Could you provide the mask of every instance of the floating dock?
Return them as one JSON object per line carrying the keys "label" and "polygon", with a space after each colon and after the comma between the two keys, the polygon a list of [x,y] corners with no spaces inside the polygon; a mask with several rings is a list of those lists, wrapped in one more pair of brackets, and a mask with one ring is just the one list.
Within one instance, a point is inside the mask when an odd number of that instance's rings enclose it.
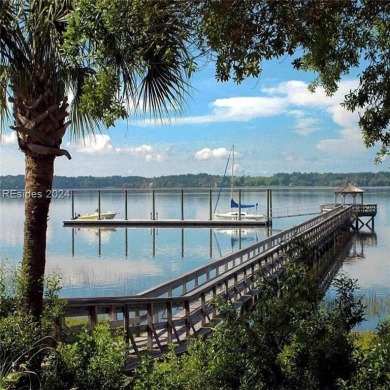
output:
{"label": "floating dock", "polygon": [[270,226],[272,221],[238,220],[191,220],[169,219],[150,220],[142,219],[126,219],[84,220],[70,219],[72,220],[64,220],[63,223],[65,227],[93,227],[97,228],[106,227],[118,227],[116,228],[125,227],[197,227],[201,228],[206,227],[253,227]]}

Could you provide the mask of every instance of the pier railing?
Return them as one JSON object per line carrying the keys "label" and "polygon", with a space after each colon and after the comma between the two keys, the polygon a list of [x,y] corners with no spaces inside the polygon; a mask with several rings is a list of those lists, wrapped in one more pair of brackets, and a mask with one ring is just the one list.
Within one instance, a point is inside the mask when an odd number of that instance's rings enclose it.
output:
{"label": "pier railing", "polygon": [[201,336],[209,331],[209,327],[218,317],[218,313],[213,304],[216,297],[221,296],[229,300],[239,308],[243,305],[252,303],[258,299],[254,285],[260,275],[278,278],[287,259],[286,253],[296,237],[301,238],[314,247],[331,235],[335,235],[339,228],[352,218],[353,206],[334,208],[333,209],[297,226],[274,235],[264,240],[171,281],[144,292],[136,296],[126,297],[86,298],[69,298],[66,313],[62,317],[62,326],[75,326],[75,319],[88,321],[92,327],[102,320],[108,320],[113,328],[123,328],[132,354],[137,355],[143,350],[164,352],[168,345],[173,343],[180,347],[188,338]]}
{"label": "pier railing", "polygon": [[353,211],[358,213],[358,216],[376,216],[377,212],[377,204],[354,204],[353,207]]}
{"label": "pier railing", "polygon": [[323,212],[331,210],[336,208],[343,207],[347,207],[351,206],[353,210],[353,212],[358,214],[360,216],[375,216],[377,213],[377,204],[325,204],[320,206],[321,211]]}

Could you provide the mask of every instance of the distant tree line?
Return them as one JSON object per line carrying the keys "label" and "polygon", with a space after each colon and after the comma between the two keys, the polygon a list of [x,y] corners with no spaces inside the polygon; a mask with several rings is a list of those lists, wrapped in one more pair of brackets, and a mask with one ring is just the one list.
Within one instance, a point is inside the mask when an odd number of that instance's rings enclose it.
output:
{"label": "distant tree line", "polygon": [[[101,188],[125,188],[134,189],[157,188],[210,188],[219,187],[224,180],[223,176],[202,173],[197,174],[173,175],[149,178],[140,176],[111,176],[105,177],[83,176],[75,177],[55,176],[53,188],[72,189]],[[234,177],[234,186],[239,187],[274,186],[324,186],[339,187],[346,184],[351,183],[357,186],[369,187],[380,186],[390,186],[390,172],[382,172],[374,173],[370,172],[350,173],[305,173],[296,172],[292,173],[278,173],[270,177],[260,176],[253,177],[249,176]],[[7,176],[0,176],[0,189],[24,189],[24,175]],[[229,187],[229,181],[226,177],[224,186]]]}

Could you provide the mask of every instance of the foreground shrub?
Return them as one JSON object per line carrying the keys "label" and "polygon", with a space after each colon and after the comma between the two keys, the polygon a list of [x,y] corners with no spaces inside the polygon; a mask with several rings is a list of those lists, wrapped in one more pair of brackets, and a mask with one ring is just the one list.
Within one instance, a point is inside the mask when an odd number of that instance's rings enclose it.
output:
{"label": "foreground shrub", "polygon": [[40,361],[49,348],[48,337],[43,336],[39,325],[30,316],[21,316],[17,314],[0,318],[0,390],[9,389],[36,386],[39,379]]}
{"label": "foreground shrub", "polygon": [[352,377],[356,371],[358,367],[355,357],[355,337],[350,331],[363,320],[364,307],[360,298],[355,298],[356,282],[342,275],[333,282],[336,289],[336,297],[333,309],[327,311],[319,306],[306,320],[300,320],[299,325],[291,335],[291,342],[285,344],[283,352],[280,356],[284,372],[291,384],[290,388],[303,389],[334,389],[338,380]]}
{"label": "foreground shrub", "polygon": [[390,317],[386,320],[379,324],[368,345],[363,348],[356,351],[356,358],[359,368],[349,380],[340,380],[339,389],[344,390],[359,390],[363,389],[368,390],[386,390],[390,389]]}
{"label": "foreground shrub", "polygon": [[42,361],[46,355],[53,352],[55,341],[52,336],[53,330],[54,316],[62,311],[63,305],[57,297],[59,282],[52,278],[48,278],[45,285],[46,289],[47,307],[40,322],[36,321],[31,315],[22,313],[19,309],[24,289],[24,283],[21,270],[10,266],[3,260],[0,264],[0,389],[13,389],[26,388],[39,389],[41,385],[40,378]]}
{"label": "foreground shrub", "polygon": [[101,324],[91,332],[85,327],[82,332],[76,335],[74,342],[63,341],[58,343],[61,336],[56,325],[66,306],[66,301],[59,299],[60,285],[60,279],[58,275],[47,277],[45,281],[45,304],[42,317],[39,322],[30,315],[24,314],[27,310],[20,310],[26,285],[21,269],[11,267],[3,260],[0,264],[0,390],[28,389],[59,390],[71,389],[86,390],[113,390],[125,388],[126,378],[123,373],[126,346],[122,336],[113,337],[108,324]]}
{"label": "foreground shrub", "polygon": [[103,323],[96,326],[93,331],[89,331],[85,325],[81,332],[77,334],[75,342],[71,343],[59,343],[55,353],[48,357],[45,361],[45,371],[43,377],[45,390],[69,389],[88,390],[118,390],[123,388],[127,379],[123,374],[123,370],[125,361],[126,345],[122,335],[113,336],[108,323]]}
{"label": "foreground shrub", "polygon": [[172,353],[156,362],[146,358],[136,374],[133,383],[133,390],[159,389],[190,390],[315,390],[336,389],[339,378],[348,379],[356,372],[357,366],[354,356],[355,349],[350,329],[362,320],[362,307],[360,299],[352,299],[356,284],[343,276],[335,281],[338,298],[335,309],[327,312],[319,306],[319,294],[317,282],[307,272],[307,266],[302,263],[294,263],[285,274],[285,279],[277,284],[264,279],[257,288],[261,298],[255,308],[251,311],[238,315],[229,303],[216,303],[224,321],[213,330],[205,342],[196,341],[189,346],[188,354],[178,357]]}

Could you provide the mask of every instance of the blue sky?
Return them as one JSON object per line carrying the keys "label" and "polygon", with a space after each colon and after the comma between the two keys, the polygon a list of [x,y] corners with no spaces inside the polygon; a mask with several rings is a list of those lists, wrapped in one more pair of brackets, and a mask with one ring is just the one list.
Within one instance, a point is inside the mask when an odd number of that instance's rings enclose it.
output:
{"label": "blue sky", "polygon": [[[66,176],[91,176],[130,175],[152,177],[192,173],[223,174],[231,145],[235,145],[235,175],[268,176],[280,172],[338,172],[386,171],[388,167],[387,161],[377,166],[373,162],[379,147],[365,149],[357,123],[358,113],[349,113],[339,105],[345,94],[357,86],[359,70],[353,70],[350,75],[341,81],[339,90],[333,97],[329,97],[320,89],[313,94],[306,87],[316,77],[310,73],[299,72],[293,69],[289,57],[264,63],[261,75],[258,79],[248,79],[238,86],[234,82],[222,83],[215,81],[213,64],[195,74],[191,81],[192,88],[180,115],[172,118],[164,123],[146,118],[131,118],[127,121],[119,120],[114,127],[90,139],[81,140],[77,143],[71,142],[66,134],[62,145],[73,155],[70,161],[64,157],[56,158],[54,174]],[[18,150],[15,136],[9,133],[3,135],[0,151],[0,175],[24,174],[24,155]]]}

